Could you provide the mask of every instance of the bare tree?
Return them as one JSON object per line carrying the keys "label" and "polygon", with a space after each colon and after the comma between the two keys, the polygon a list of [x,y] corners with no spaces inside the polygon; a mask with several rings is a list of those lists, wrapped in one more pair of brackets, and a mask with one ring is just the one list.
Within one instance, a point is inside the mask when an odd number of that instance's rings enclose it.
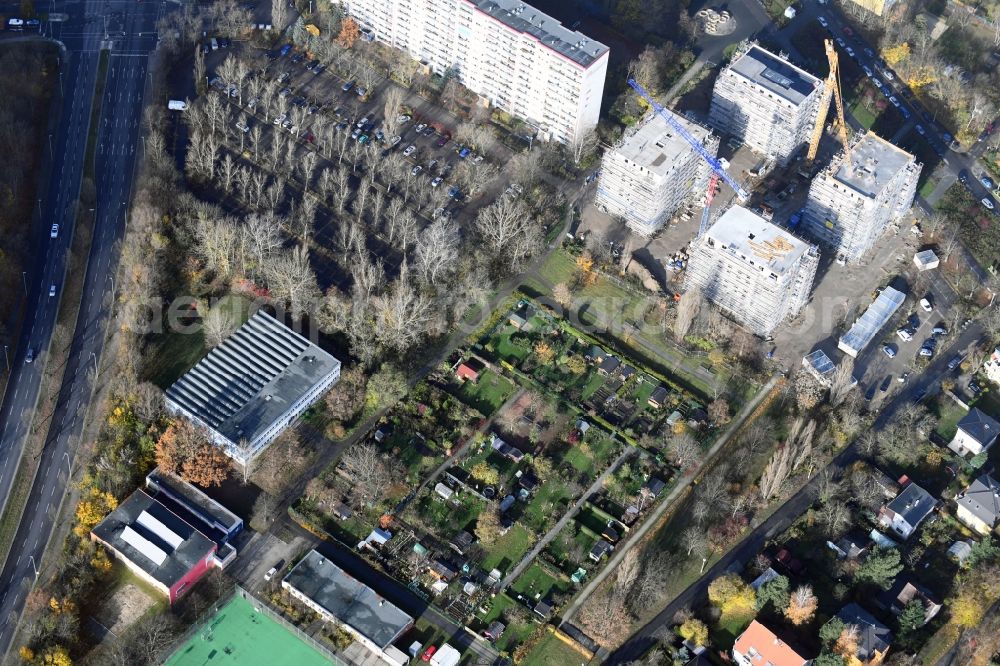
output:
{"label": "bare tree", "polygon": [[690,526],[681,533],[681,545],[685,550],[687,555],[690,556],[694,553],[698,557],[702,557],[707,553],[708,545],[704,530],[694,526]]}
{"label": "bare tree", "polygon": [[271,258],[266,268],[267,282],[273,296],[280,301],[287,303],[294,317],[298,317],[311,308],[318,301],[320,292],[308,258],[308,249],[303,245]]}
{"label": "bare tree", "polygon": [[415,259],[416,269],[426,283],[435,285],[454,270],[460,241],[458,225],[454,221],[442,218],[438,218],[418,236],[415,252]]}
{"label": "bare tree", "polygon": [[340,464],[351,476],[354,481],[352,495],[359,505],[369,507],[376,505],[383,498],[391,478],[390,470],[385,458],[374,445],[366,443],[357,443],[343,453],[340,459]]}
{"label": "bare tree", "polygon": [[592,154],[596,149],[598,145],[598,137],[595,129],[591,128],[575,134],[567,145],[572,159],[577,165],[585,158]]}
{"label": "bare tree", "polygon": [[701,452],[698,443],[690,433],[685,431],[684,433],[671,437],[667,444],[667,453],[670,460],[679,467],[683,468],[696,461]]}
{"label": "bare tree", "polygon": [[387,348],[402,352],[410,348],[425,335],[430,317],[431,301],[415,289],[411,282],[405,260],[401,267],[399,278],[394,282],[388,293],[375,299],[377,331],[377,337]]}
{"label": "bare tree", "polygon": [[385,100],[383,108],[384,114],[383,123],[387,137],[391,137],[399,134],[400,125],[398,118],[402,113],[402,106],[405,97],[403,91],[395,85],[391,85],[385,95]]}
{"label": "bare tree", "polygon": [[286,4],[286,0],[272,0],[271,5],[271,21],[275,30],[282,31],[286,26],[288,15]]}
{"label": "bare tree", "polygon": [[829,400],[830,405],[835,408],[839,407],[843,402],[856,383],[853,376],[854,364],[854,359],[850,357],[846,357],[837,367],[831,377]]}
{"label": "bare tree", "polygon": [[203,318],[202,325],[205,341],[205,345],[210,348],[214,348],[220,344],[234,331],[238,324],[235,315],[228,309],[219,304],[209,310],[208,314]]}
{"label": "bare tree", "polygon": [[480,210],[475,221],[476,229],[492,256],[506,258],[512,265],[537,250],[541,236],[525,205],[521,200],[503,196],[490,205]]}

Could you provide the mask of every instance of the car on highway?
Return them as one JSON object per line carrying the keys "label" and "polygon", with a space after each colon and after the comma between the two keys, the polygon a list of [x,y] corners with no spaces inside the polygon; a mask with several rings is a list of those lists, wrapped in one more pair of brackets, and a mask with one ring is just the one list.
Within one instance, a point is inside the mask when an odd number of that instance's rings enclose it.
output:
{"label": "car on highway", "polygon": [[933,308],[930,300],[926,297],[920,299],[919,303],[922,309],[926,312],[932,312]]}
{"label": "car on highway", "polygon": [[57,288],[55,284],[51,284],[49,290],[49,297],[54,297],[56,294]]}
{"label": "car on highway", "polygon": [[982,205],[989,210],[994,211],[995,205],[990,197],[984,197],[981,201]]}
{"label": "car on highway", "polygon": [[953,370],[958,367],[961,363],[963,359],[962,359],[961,355],[956,355],[948,362],[947,366],[949,370]]}
{"label": "car on highway", "polygon": [[995,189],[996,185],[989,176],[984,175],[980,177],[980,183],[986,188],[990,190]]}
{"label": "car on highway", "polygon": [[887,392],[890,385],[892,381],[892,375],[887,375],[884,379],[879,388],[879,390],[883,393]]}
{"label": "car on highway", "polygon": [[25,357],[25,363],[30,364],[34,359],[35,353],[33,348],[29,347],[27,350]]}
{"label": "car on highway", "polygon": [[821,15],[817,20],[820,25],[825,28],[828,28],[829,24],[827,20],[823,17]]}
{"label": "car on highway", "polygon": [[59,224],[53,224],[50,229],[50,238],[57,238],[59,231]]}
{"label": "car on highway", "polygon": [[431,187],[437,188],[443,182],[443,178],[439,176],[433,179],[430,183]]}
{"label": "car on highway", "polygon": [[403,154],[408,157],[413,154],[416,150],[416,146],[412,144],[405,149]]}
{"label": "car on highway", "polygon": [[272,567],[265,573],[264,579],[267,583],[269,581],[277,574],[277,567]]}
{"label": "car on highway", "polygon": [[874,78],[874,73],[872,69],[866,65],[865,64],[862,68],[867,78]]}
{"label": "car on highway", "polygon": [[882,347],[883,352],[890,358],[893,358],[898,354],[894,346],[890,344],[884,344]]}

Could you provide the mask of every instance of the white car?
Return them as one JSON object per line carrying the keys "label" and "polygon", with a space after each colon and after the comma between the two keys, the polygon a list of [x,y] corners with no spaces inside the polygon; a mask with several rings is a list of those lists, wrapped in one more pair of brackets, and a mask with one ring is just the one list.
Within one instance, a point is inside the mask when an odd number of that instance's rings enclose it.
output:
{"label": "white car", "polygon": [[873,78],[874,74],[873,70],[869,67],[865,64],[862,68],[867,78]]}
{"label": "white car", "polygon": [[886,69],[887,70],[883,70],[883,74],[887,80],[892,81],[895,79],[894,74],[890,71]]}
{"label": "white car", "polygon": [[898,329],[896,333],[899,338],[906,342],[910,342],[913,338],[912,334],[906,328]]}
{"label": "white car", "polygon": [[439,176],[434,178],[431,182],[431,186],[435,188],[439,186],[440,186],[443,181],[443,179]]}
{"label": "white car", "polygon": [[405,124],[405,123],[410,121],[411,119],[410,115],[404,114],[400,114],[402,115],[397,116],[396,121],[400,124]]}
{"label": "white car", "polygon": [[982,205],[989,210],[994,210],[995,206],[992,200],[988,197],[984,197],[981,201]]}
{"label": "white car", "polygon": [[408,157],[409,156],[413,154],[416,150],[416,146],[411,144],[405,149],[403,154]]}
{"label": "white car", "polygon": [[51,226],[50,233],[50,238],[57,238],[59,231],[59,224],[54,224]]}
{"label": "white car", "polygon": [[900,106],[900,102],[899,101],[894,95],[890,95],[888,99],[889,99],[889,101],[893,106],[898,108]]}
{"label": "white car", "polygon": [[56,294],[57,289],[55,284],[51,284],[49,290],[49,297],[54,297]]}
{"label": "white car", "polygon": [[418,134],[422,132],[426,129],[427,125],[425,123],[421,123],[416,126],[415,130]]}
{"label": "white car", "polygon": [[827,28],[829,24],[828,23],[828,22],[824,17],[820,16],[817,20],[822,27]]}
{"label": "white car", "polygon": [[271,567],[264,576],[264,580],[267,582],[271,580],[275,576],[277,572],[277,567]]}
{"label": "white car", "polygon": [[926,312],[932,312],[933,308],[930,302],[927,298],[922,298],[919,302],[922,309]]}
{"label": "white car", "polygon": [[287,118],[287,114],[281,114],[278,116],[274,118],[273,124],[277,126],[280,125],[285,122]]}
{"label": "white car", "polygon": [[855,55],[855,53],[852,47],[848,46],[847,46],[845,50],[849,56],[853,58]]}

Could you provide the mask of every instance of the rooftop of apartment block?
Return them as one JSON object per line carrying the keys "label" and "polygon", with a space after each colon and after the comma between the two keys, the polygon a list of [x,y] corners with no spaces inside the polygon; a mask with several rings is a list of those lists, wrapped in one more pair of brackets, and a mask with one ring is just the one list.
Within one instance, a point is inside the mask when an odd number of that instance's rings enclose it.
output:
{"label": "rooftop of apartment block", "polygon": [[708,239],[737,254],[754,265],[766,268],[777,274],[781,274],[793,267],[800,257],[812,248],[810,244],[794,236],[784,229],[767,221],[762,217],[743,207],[736,205],[727,210],[711,227],[708,232]]}
{"label": "rooftop of apartment block", "polygon": [[799,105],[821,85],[821,80],[780,57],[757,45],[753,45],[730,65],[730,69],[756,84],[782,97],[795,105]]}
{"label": "rooftop of apartment block", "polygon": [[608,46],[590,38],[578,31],[568,29],[556,19],[519,0],[466,0],[480,11],[503,23],[512,29],[535,37],[542,44],[585,68],[589,67],[609,51]]}
{"label": "rooftop of apartment block", "polygon": [[914,160],[914,156],[873,133],[869,132],[851,147],[849,161],[844,159],[843,153],[832,166],[834,179],[868,197],[874,197],[890,183],[897,173]]}
{"label": "rooftop of apartment block", "polygon": [[[658,115],[652,114],[631,134],[625,136],[614,151],[630,162],[659,175],[664,175],[673,171],[679,165],[678,158],[686,156],[693,151],[691,145]],[[676,114],[672,114],[678,122],[703,144],[711,134],[711,130]]]}

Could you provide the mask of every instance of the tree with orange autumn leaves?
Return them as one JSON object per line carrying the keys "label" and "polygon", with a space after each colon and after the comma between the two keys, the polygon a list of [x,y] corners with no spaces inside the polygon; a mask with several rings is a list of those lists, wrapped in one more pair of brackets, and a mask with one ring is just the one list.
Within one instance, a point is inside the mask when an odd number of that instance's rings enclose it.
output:
{"label": "tree with orange autumn leaves", "polygon": [[204,432],[185,419],[175,419],[156,442],[156,461],[162,471],[176,475],[187,481],[205,487],[220,485],[227,477],[231,466],[229,458],[207,438]]}

